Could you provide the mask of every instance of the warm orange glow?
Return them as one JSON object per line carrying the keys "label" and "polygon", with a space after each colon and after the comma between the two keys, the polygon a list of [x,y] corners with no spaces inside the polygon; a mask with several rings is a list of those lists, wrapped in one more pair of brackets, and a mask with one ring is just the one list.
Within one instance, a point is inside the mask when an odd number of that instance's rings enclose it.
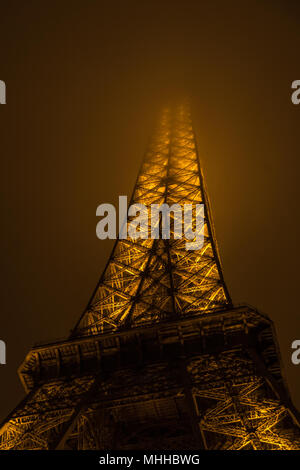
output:
{"label": "warm orange glow", "polygon": [[[223,307],[229,303],[218,267],[217,253],[213,249],[214,239],[208,228],[209,221],[206,213],[206,222],[204,227],[205,239],[204,246],[199,250],[188,252],[185,247],[185,239],[171,240],[166,244],[161,240],[119,240],[116,248],[88,310],[83,317],[78,327],[78,335],[87,335],[104,331],[107,326],[117,328],[128,319],[132,325],[151,323],[167,318],[173,313],[180,316],[186,316],[192,313],[202,314],[208,310]],[[201,184],[195,138],[187,104],[172,112],[165,110],[145,157],[138,178],[132,202],[146,205],[167,203],[172,204],[206,204],[204,190]],[[177,292],[170,295],[171,281]],[[169,255],[172,268],[168,273],[168,257]],[[148,265],[146,276],[144,269]],[[138,300],[134,298],[138,291]]]}

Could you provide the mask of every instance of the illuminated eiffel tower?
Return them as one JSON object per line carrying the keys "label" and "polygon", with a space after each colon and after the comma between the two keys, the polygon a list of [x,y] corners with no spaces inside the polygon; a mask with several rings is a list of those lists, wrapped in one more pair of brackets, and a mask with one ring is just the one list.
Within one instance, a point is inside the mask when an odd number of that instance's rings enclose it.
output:
{"label": "illuminated eiffel tower", "polygon": [[202,174],[199,165],[194,133],[188,106],[184,104],[171,110],[166,109],[163,113],[140,169],[131,202],[145,204],[204,204],[204,245],[197,250],[186,250],[185,238],[155,239],[118,239],[87,308],[69,338],[64,341],[33,347],[18,371],[27,395],[2,424],[0,432],[0,449],[168,449],[300,449],[299,414],[292,405],[281,371],[281,365],[273,325],[269,318],[247,306],[233,307],[224,282]]}

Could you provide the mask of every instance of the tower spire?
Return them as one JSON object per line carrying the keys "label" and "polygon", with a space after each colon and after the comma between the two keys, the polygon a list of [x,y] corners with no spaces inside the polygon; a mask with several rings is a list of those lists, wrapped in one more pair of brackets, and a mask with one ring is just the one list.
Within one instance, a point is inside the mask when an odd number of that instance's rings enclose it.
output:
{"label": "tower spire", "polygon": [[[176,240],[171,226],[171,239],[165,240],[148,238],[134,240],[128,236],[126,240],[118,240],[95,292],[87,308],[73,333],[77,336],[95,334],[112,329],[154,323],[176,317],[184,317],[203,314],[209,311],[231,307],[231,301],[223,278],[213,233],[207,198],[199,163],[194,133],[188,103],[174,108],[164,110],[143,161],[137,180],[132,199],[131,204],[144,204],[151,212],[151,205],[174,204],[204,205],[204,242],[202,247],[196,250],[187,250],[184,237]],[[170,216],[174,223],[174,213]],[[129,217],[126,225],[130,224]]]}

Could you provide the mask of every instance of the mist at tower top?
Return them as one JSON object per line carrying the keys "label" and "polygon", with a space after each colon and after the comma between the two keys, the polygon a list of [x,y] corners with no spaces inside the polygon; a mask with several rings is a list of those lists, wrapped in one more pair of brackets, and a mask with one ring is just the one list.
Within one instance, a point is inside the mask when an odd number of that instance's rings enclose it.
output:
{"label": "mist at tower top", "polygon": [[[171,319],[205,315],[213,311],[230,308],[231,302],[223,277],[206,196],[199,164],[196,142],[189,111],[187,104],[181,104],[170,111],[166,108],[163,112],[157,127],[147,149],[136,181],[127,217],[125,216],[125,230],[120,231],[118,239],[87,307],[73,331],[72,336],[87,336],[130,327],[150,325]],[[110,233],[116,234],[113,217],[115,213],[115,208],[109,204],[96,214],[102,216],[108,214],[97,224],[103,240],[103,225],[108,225]],[[182,216],[182,206],[195,207],[190,212],[190,217]],[[131,219],[138,214],[139,221]],[[154,207],[157,215],[153,222]],[[161,224],[163,236],[159,236]],[[198,218],[202,209],[201,223]],[[151,207],[151,217],[147,216]],[[131,212],[136,206],[138,211]]]}

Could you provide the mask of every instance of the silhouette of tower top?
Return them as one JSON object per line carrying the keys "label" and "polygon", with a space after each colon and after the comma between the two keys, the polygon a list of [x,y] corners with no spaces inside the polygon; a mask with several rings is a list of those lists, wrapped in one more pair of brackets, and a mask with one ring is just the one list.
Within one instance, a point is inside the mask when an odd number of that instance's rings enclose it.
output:
{"label": "silhouette of tower top", "polygon": [[[208,202],[198,157],[194,133],[188,106],[184,104],[172,110],[164,110],[140,169],[130,204],[167,205],[204,205],[203,245],[194,250],[186,249],[185,237],[176,238],[174,232],[175,216],[170,238],[118,238],[101,278],[88,305],[71,334],[66,340],[33,347],[18,370],[27,395],[0,426],[0,449],[117,449],[178,450],[221,449],[225,450],[254,449],[300,449],[299,414],[292,404],[283,376],[274,327],[269,318],[247,305],[233,307],[224,282]],[[193,229],[196,215],[194,211],[190,224]],[[125,224],[131,225],[130,213]]]}

